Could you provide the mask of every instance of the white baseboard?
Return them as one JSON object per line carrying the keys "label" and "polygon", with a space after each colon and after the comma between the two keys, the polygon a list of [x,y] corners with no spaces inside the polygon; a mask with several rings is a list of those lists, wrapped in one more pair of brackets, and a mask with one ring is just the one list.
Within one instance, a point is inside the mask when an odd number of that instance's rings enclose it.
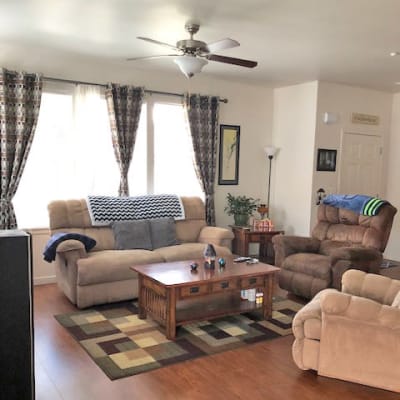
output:
{"label": "white baseboard", "polygon": [[34,277],[33,281],[33,285],[41,285],[45,284],[56,283],[56,276],[54,275],[50,276],[48,276]]}

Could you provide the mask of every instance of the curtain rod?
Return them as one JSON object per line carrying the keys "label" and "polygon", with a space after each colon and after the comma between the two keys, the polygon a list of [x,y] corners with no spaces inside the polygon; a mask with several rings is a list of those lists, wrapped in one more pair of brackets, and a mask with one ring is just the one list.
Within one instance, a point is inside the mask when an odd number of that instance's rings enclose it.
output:
{"label": "curtain rod", "polygon": [[[83,84],[88,85],[99,86],[105,88],[107,87],[107,85],[98,83],[89,82],[73,80],[58,78],[49,77],[43,76],[43,80],[55,82],[60,82],[74,84]],[[183,98],[185,94],[182,94],[170,92],[151,90],[145,89],[145,93],[153,94],[166,95],[175,96]],[[223,103],[228,103],[228,99],[224,98],[220,98],[219,101]]]}

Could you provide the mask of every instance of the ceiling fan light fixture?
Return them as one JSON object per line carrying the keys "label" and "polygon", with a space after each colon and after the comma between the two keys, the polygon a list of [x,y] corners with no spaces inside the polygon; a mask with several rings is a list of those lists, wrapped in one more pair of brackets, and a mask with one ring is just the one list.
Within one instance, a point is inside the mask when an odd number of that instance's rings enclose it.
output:
{"label": "ceiling fan light fixture", "polygon": [[179,67],[183,74],[188,78],[189,78],[193,77],[195,73],[200,73],[203,67],[209,63],[205,60],[191,55],[184,55],[178,57],[174,59],[174,61]]}

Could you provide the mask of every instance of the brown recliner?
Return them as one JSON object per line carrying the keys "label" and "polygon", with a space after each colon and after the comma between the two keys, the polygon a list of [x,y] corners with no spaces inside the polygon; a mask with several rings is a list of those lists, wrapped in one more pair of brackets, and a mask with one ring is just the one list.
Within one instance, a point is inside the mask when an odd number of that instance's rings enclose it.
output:
{"label": "brown recliner", "polygon": [[379,269],[382,262],[382,254],[386,246],[397,209],[388,203],[382,206],[377,216],[369,216],[361,215],[349,210],[321,204],[318,209],[318,221],[312,232],[312,237],[304,237],[279,235],[272,237],[275,253],[275,264],[280,267],[279,282],[280,287],[304,298],[310,298],[323,289],[331,287],[341,290],[341,279],[344,272],[349,269],[356,269],[372,273],[379,273]]}

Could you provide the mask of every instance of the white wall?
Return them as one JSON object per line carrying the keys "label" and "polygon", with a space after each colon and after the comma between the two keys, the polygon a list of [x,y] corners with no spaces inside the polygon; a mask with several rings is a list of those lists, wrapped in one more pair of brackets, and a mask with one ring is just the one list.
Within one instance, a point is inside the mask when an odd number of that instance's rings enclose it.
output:
{"label": "white wall", "polygon": [[[392,112],[391,126],[389,138],[388,159],[387,168],[386,191],[387,197],[394,206],[400,211],[400,185],[399,181],[400,161],[399,153],[400,147],[400,93],[398,93],[393,96]],[[399,212],[395,217],[388,245],[385,254],[388,259],[400,260],[400,217]]]}
{"label": "white wall", "polygon": [[284,229],[286,234],[308,235],[310,230],[310,206],[312,194],[313,164],[318,82],[310,82],[298,85],[276,89],[274,93],[273,128],[273,144],[280,150],[273,161],[272,170],[273,179],[271,186],[271,209],[270,216],[276,226]]}
{"label": "white wall", "polygon": [[28,233],[31,233],[32,256],[33,281],[34,285],[42,284],[46,284],[55,282],[55,273],[53,264],[44,261],[43,256],[43,251],[47,242],[50,238],[49,229],[30,229]]}
{"label": "white wall", "polygon": [[[227,226],[233,222],[233,217],[226,215],[223,210],[227,193],[248,195],[266,201],[267,164],[262,148],[271,143],[272,119],[272,89],[259,86],[208,78],[205,67],[204,72],[189,80],[183,76],[177,68],[175,74],[166,74],[157,72],[134,69],[132,65],[128,63],[124,66],[108,64],[100,64],[95,61],[89,62],[77,59],[65,59],[54,57],[38,57],[34,59],[24,59],[22,53],[20,59],[14,59],[0,60],[0,65],[6,68],[31,72],[40,72],[45,76],[101,83],[112,82],[126,84],[142,85],[149,89],[180,93],[187,92],[197,92],[202,94],[215,95],[228,98],[228,104],[221,104],[219,120],[221,124],[241,125],[240,148],[239,185],[235,186],[220,186],[216,184],[215,191],[216,219],[217,225]],[[52,265],[41,261],[41,254],[34,259],[34,274],[36,282],[47,282],[55,272],[50,272]],[[38,250],[42,251],[40,239],[38,235]],[[219,174],[217,168],[216,181]]]}

